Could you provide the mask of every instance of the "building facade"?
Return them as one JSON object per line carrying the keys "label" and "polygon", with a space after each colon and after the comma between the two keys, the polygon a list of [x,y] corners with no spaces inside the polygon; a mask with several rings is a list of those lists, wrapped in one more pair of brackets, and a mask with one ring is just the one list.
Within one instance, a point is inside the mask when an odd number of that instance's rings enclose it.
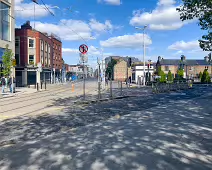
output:
{"label": "building facade", "polygon": [[163,70],[165,74],[168,74],[169,70],[170,70],[174,77],[176,77],[178,69],[181,67],[184,71],[184,78],[191,79],[198,78],[200,72],[203,72],[207,68],[208,71],[211,76],[212,76],[212,62],[210,54],[209,55],[204,57],[205,58],[201,60],[190,59],[186,59],[186,57],[182,55],[180,59],[163,59],[163,58],[159,56],[158,59],[156,66],[156,67],[160,66],[162,70]]}
{"label": "building facade", "polygon": [[132,73],[131,68],[128,68],[127,63],[126,61],[122,59],[118,59],[117,62],[117,63],[114,67],[113,75],[113,79],[117,81],[126,81],[127,77],[131,79],[132,75]]}
{"label": "building facade", "polygon": [[52,51],[53,49],[53,55],[52,66],[54,71],[55,77],[60,77],[63,67],[64,62],[62,56],[62,43],[60,39],[60,38],[55,35],[52,34],[50,37],[51,41],[52,39],[53,46]]}
{"label": "building facade", "polygon": [[[54,53],[56,57],[58,53],[61,49],[54,49],[54,44],[58,43],[56,38],[45,33],[42,33],[33,29],[32,28],[29,21],[26,22],[26,23],[21,26],[21,28],[15,29],[15,48],[16,70],[16,80],[18,86],[22,86],[33,85],[37,83],[44,82],[50,83],[53,82],[52,78],[57,76],[52,75],[56,72],[53,72],[54,64]],[[61,59],[62,58],[61,53],[59,55]],[[60,41],[60,48],[62,43]],[[62,64],[61,67],[58,67],[62,69]]]}
{"label": "building facade", "polygon": [[[2,61],[2,57],[4,53],[6,45],[8,45],[8,48],[12,50],[13,53],[15,53],[15,39],[14,41],[15,33],[15,28],[14,11],[14,0],[0,0],[0,71],[2,71],[3,66]],[[12,71],[13,76],[15,76],[15,72],[13,68]],[[2,76],[1,72],[0,74],[0,78]]]}
{"label": "building facade", "polygon": [[[132,72],[132,82],[138,84],[142,84],[144,76],[144,68],[143,64],[139,64],[134,66],[133,65]],[[146,77],[145,77],[146,79],[144,80],[148,81],[148,72],[149,74],[149,81],[153,80],[152,79],[152,74],[153,76],[155,69],[154,71],[154,67],[153,65],[149,65],[149,67],[147,63],[145,66],[145,71]]]}

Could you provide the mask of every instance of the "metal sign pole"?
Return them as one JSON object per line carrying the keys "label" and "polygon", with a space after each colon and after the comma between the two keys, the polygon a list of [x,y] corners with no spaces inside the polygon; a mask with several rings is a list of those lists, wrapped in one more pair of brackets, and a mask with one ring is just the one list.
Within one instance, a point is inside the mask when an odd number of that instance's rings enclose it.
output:
{"label": "metal sign pole", "polygon": [[85,101],[85,68],[84,59],[83,61],[83,97]]}
{"label": "metal sign pole", "polygon": [[81,60],[83,63],[83,97],[85,101],[85,62],[87,62],[87,59],[85,55],[87,53],[88,49],[87,45],[83,44],[79,46],[79,50],[81,54],[80,55]]}

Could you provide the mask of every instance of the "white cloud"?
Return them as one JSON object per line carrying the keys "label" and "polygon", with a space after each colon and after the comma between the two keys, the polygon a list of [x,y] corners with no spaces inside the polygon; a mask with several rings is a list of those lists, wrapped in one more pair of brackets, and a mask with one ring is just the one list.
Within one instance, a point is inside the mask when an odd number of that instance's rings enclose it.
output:
{"label": "white cloud", "polygon": [[[34,4],[35,6],[35,17],[37,18],[44,17],[50,15],[50,14],[47,10],[43,9],[46,8],[42,5],[39,5],[32,2],[30,3],[24,3],[24,1],[22,0],[15,0],[15,13],[16,17],[23,18],[30,18],[34,17]],[[50,5],[46,5],[50,10],[53,14],[54,12],[53,8],[57,8],[59,7],[54,7]]]}
{"label": "white cloud", "polygon": [[108,20],[105,21],[105,23],[101,23],[99,22],[95,19],[91,19],[89,23],[90,26],[92,30],[99,32],[103,32],[111,30],[115,29],[114,28],[110,21]]}
{"label": "white cloud", "polygon": [[178,55],[183,54],[188,55],[192,54],[193,55],[197,54],[201,56],[203,55],[207,55],[209,53],[208,51],[204,51],[199,47],[199,43],[196,39],[195,41],[190,41],[186,42],[184,41],[180,41],[176,42],[168,47],[169,50],[175,50],[178,52],[174,53],[174,55]]}
{"label": "white cloud", "polygon": [[[110,48],[110,47],[115,48],[132,48],[130,49],[142,48],[143,42],[143,34],[139,33],[135,33],[137,34],[130,35],[126,35],[115,37],[109,38],[108,40],[104,41],[100,41],[100,45],[103,47]],[[153,43],[151,39],[148,35],[144,34],[145,43],[147,46]]]}
{"label": "white cloud", "polygon": [[[101,55],[101,50],[93,46],[89,46],[88,49],[87,55],[90,56],[101,56],[102,54]],[[78,49],[70,48],[63,48],[62,51],[64,55],[76,55],[74,56],[78,55],[79,57],[79,51]],[[107,53],[103,52],[103,55],[106,56],[112,55],[112,53]]]}
{"label": "white cloud", "polygon": [[194,41],[188,41],[190,42],[180,41],[176,42],[168,47],[169,50],[176,50],[180,51],[189,50],[198,50],[200,49],[199,44],[200,43],[196,40]]}
{"label": "white cloud", "polygon": [[94,33],[101,34],[99,33],[103,33],[107,30],[108,31],[112,31],[112,30],[117,28],[117,27],[112,25],[110,21],[106,20],[105,23],[101,23],[94,19],[91,19],[89,23],[79,20],[74,20],[70,19],[70,20],[63,19],[59,21],[58,24],[49,23],[35,22],[35,26],[38,31],[45,32],[50,34],[53,33],[62,38],[60,39],[67,40],[83,40],[83,41],[95,39],[94,34]]}
{"label": "white cloud", "polygon": [[43,32],[49,33],[49,34],[53,33],[59,36],[61,39],[66,40],[90,40],[95,38],[93,37],[92,36],[92,31],[88,24],[79,20],[68,20],[62,19],[64,20],[60,20],[58,24],[46,23],[39,22],[35,22],[35,26],[36,30]]}
{"label": "white cloud", "polygon": [[121,5],[121,0],[97,0],[98,3],[102,3],[101,2],[111,5]]}
{"label": "white cloud", "polygon": [[140,10],[134,11],[133,12],[133,16],[130,21],[130,24],[134,26],[138,26],[149,25],[149,28],[153,30],[175,30],[180,28],[184,25],[188,23],[193,22],[194,20],[183,22],[180,19],[180,13],[176,11],[177,6],[175,5],[176,1],[174,0],[159,0],[157,4],[157,7],[151,12],[144,12]]}

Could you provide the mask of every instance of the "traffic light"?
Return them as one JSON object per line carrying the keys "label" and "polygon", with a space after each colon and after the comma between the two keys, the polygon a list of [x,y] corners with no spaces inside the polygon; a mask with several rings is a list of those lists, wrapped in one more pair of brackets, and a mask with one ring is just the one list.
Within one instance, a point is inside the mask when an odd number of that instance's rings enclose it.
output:
{"label": "traffic light", "polygon": [[15,66],[16,66],[16,59],[13,59],[12,61],[12,65]]}
{"label": "traffic light", "polygon": [[131,67],[132,63],[132,59],[130,58],[128,58],[128,66]]}

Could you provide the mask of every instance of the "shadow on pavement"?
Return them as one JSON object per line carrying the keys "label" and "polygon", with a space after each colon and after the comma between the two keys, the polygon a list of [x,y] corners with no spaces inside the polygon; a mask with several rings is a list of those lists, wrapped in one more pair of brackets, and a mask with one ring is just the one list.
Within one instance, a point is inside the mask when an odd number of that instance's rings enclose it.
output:
{"label": "shadow on pavement", "polygon": [[[205,87],[200,90],[208,96],[199,97],[201,93],[196,89],[181,93],[163,94],[150,96],[130,98],[87,105],[74,105],[71,98],[57,100],[53,105],[65,107],[63,113],[52,115],[45,115],[34,118],[23,118],[5,121],[1,123],[0,128],[1,138],[5,138],[13,133],[15,138],[19,138],[20,141],[26,141],[10,147],[5,147],[1,149],[0,162],[0,169],[23,170],[51,169],[88,170],[147,170],[209,170],[212,166],[212,119],[211,115],[212,111],[211,88]],[[61,132],[46,138],[46,135]],[[39,140],[42,136],[43,140]]]}

